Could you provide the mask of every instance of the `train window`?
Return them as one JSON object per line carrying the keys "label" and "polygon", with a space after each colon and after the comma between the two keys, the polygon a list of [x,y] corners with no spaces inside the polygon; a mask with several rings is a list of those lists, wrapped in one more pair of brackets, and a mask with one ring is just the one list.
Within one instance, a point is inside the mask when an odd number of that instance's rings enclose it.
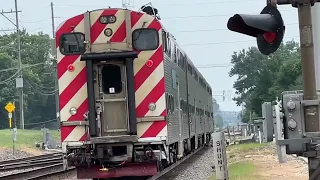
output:
{"label": "train window", "polygon": [[61,54],[66,55],[83,54],[85,51],[86,50],[84,40],[85,42],[85,36],[83,33],[79,33],[78,32],[74,33],[62,34],[60,38],[59,47]]}
{"label": "train window", "polygon": [[102,77],[102,88],[104,93],[107,94],[117,94],[121,92],[122,92],[122,86],[121,71],[120,67],[116,65],[107,65],[102,68],[102,73],[101,71]]}
{"label": "train window", "polygon": [[139,50],[154,50],[158,48],[159,44],[159,37],[158,33],[155,29],[147,28],[140,28],[142,29],[138,29],[134,30],[132,34],[133,44],[134,49]]}
{"label": "train window", "polygon": [[174,112],[175,108],[175,100],[173,96],[171,94],[171,112]]}
{"label": "train window", "polygon": [[165,93],[165,97],[166,105],[166,109],[169,109],[169,100],[168,93]]}
{"label": "train window", "polygon": [[162,39],[163,47],[163,51],[167,53],[168,49],[167,44],[167,34],[163,29],[162,32]]}
{"label": "train window", "polygon": [[176,72],[173,68],[172,71],[172,87],[173,89],[177,89],[177,77]]}
{"label": "train window", "polygon": [[195,72],[194,75],[196,81],[197,81],[198,83],[199,79],[197,72]]}
{"label": "train window", "polygon": [[177,49],[175,43],[173,46],[173,52],[174,50],[172,57],[172,58],[175,64],[176,62],[177,64],[177,56],[176,58],[177,54]]}
{"label": "train window", "polygon": [[171,60],[171,51],[172,53],[171,45],[171,41],[169,37],[169,33],[167,33],[167,38],[166,36],[167,44],[168,55],[170,58]]}

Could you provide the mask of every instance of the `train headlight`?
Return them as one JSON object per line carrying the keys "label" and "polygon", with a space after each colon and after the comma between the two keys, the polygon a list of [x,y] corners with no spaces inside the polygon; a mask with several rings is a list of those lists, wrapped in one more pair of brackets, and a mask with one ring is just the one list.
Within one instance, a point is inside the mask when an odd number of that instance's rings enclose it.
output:
{"label": "train headlight", "polygon": [[108,19],[108,23],[115,23],[116,21],[116,16],[109,16]]}
{"label": "train headlight", "polygon": [[110,37],[113,33],[112,29],[108,28],[106,30],[105,28],[104,34],[108,37]]}
{"label": "train headlight", "polygon": [[106,16],[101,16],[99,19],[100,23],[105,24],[109,23],[108,22],[108,17]]}
{"label": "train headlight", "polygon": [[293,119],[290,119],[288,122],[288,127],[290,130],[294,130],[297,126],[297,122]]}
{"label": "train headlight", "polygon": [[154,103],[150,103],[148,106],[148,107],[150,111],[154,111],[156,108],[156,104]]}
{"label": "train headlight", "polygon": [[77,113],[77,109],[74,107],[70,108],[70,111],[69,111],[71,115],[76,115]]}

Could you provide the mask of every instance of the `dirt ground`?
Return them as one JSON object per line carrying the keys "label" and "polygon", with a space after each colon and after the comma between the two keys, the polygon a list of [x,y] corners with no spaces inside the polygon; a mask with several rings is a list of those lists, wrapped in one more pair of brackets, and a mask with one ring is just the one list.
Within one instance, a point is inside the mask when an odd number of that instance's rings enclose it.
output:
{"label": "dirt ground", "polygon": [[247,179],[262,180],[308,180],[308,174],[307,163],[303,159],[295,157],[296,156],[287,155],[287,163],[280,164],[277,158],[276,147],[274,143],[272,143],[261,149],[252,151],[252,150],[243,153],[239,156],[240,152],[236,150],[230,153],[231,155],[232,162],[229,163],[238,162],[242,162],[244,161],[249,162],[255,165],[255,169],[253,173],[252,172],[252,177]]}

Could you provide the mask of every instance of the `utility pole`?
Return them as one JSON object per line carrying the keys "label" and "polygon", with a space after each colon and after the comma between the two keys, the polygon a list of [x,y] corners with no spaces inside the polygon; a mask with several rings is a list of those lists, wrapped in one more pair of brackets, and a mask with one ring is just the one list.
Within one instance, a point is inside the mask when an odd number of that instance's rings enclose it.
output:
{"label": "utility pole", "polygon": [[[318,16],[319,18],[320,16],[320,4],[318,3],[316,3],[312,8],[312,31],[315,32],[320,32],[320,24]],[[316,84],[317,90],[320,90],[320,51],[314,51],[315,64],[316,78],[317,83]],[[314,49],[319,49],[320,47],[320,33],[314,33],[313,36]]]}
{"label": "utility pole", "polygon": [[[3,16],[16,27],[17,37],[17,41],[18,59],[18,65],[19,63],[18,72],[18,76],[16,79],[16,88],[18,89],[19,99],[20,121],[20,128],[23,129],[24,129],[24,108],[23,101],[24,103],[23,96],[23,85],[22,70],[21,51],[20,32],[19,28],[19,24],[18,13],[23,11],[18,11],[18,9],[17,0],[15,0],[15,11],[3,11],[3,9],[0,13]],[[12,14],[10,13],[15,13],[16,18],[16,22],[15,23],[8,18],[5,14]]]}
{"label": "utility pole", "polygon": [[[59,128],[60,123],[59,106],[59,99],[58,82],[58,78],[57,67],[55,69],[56,70],[55,77],[55,93],[56,109],[56,116],[58,127]],[[53,2],[51,2],[51,12],[52,28],[52,34],[53,40],[51,41],[55,42],[55,24],[54,7]],[[57,55],[55,50],[54,49],[56,48],[55,43],[52,43],[52,54],[54,58],[55,63],[56,62],[56,67],[57,65],[56,59],[57,61]]]}
{"label": "utility pole", "polygon": [[20,122],[20,128],[23,129],[24,129],[24,106],[23,89],[23,83],[22,70],[21,53],[21,48],[20,33],[19,26],[18,11],[18,7],[17,0],[15,0],[15,8],[16,20],[17,36],[18,52],[19,70],[18,77],[16,80],[16,87],[18,88],[19,94],[19,98]]}
{"label": "utility pole", "polygon": [[[316,89],[315,69],[314,54],[313,36],[312,29],[312,22],[311,7],[313,6],[312,1],[298,0],[294,6],[298,8],[299,25],[300,35],[301,56],[302,62],[303,86],[304,91],[303,92],[304,97],[302,98],[305,100],[318,100],[318,97]],[[314,136],[313,134],[320,131],[319,126],[319,107],[316,105],[310,106],[305,106],[304,110],[305,124],[305,132],[310,133],[310,137]],[[310,179],[316,179],[319,173],[315,173],[318,165],[319,161],[316,157],[308,157],[308,163],[309,175]],[[309,146],[307,148],[308,151],[312,151],[316,150]]]}

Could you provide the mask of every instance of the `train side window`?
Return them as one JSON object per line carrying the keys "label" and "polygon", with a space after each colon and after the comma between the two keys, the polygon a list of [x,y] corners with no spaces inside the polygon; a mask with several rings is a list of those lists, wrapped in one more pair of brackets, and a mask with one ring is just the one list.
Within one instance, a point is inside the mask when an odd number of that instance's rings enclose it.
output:
{"label": "train side window", "polygon": [[122,84],[121,73],[121,69],[119,66],[115,65],[107,65],[103,67],[101,71],[102,77],[102,88],[104,93],[107,94],[117,94],[121,92],[122,92]]}
{"label": "train side window", "polygon": [[173,45],[173,49],[172,58],[174,63],[177,63],[177,57],[176,59],[177,53],[177,49],[175,44]]}
{"label": "train side window", "polygon": [[177,77],[176,72],[173,68],[172,71],[172,87],[173,89],[177,89]]}
{"label": "train side window", "polygon": [[168,93],[165,93],[165,99],[166,105],[166,109],[169,109],[169,100]]}
{"label": "train side window", "polygon": [[134,49],[143,51],[150,50],[154,50],[158,48],[159,44],[159,38],[158,31],[154,30],[156,29],[148,28],[141,28],[133,31],[132,35],[133,43],[133,47]]}
{"label": "train side window", "polygon": [[171,95],[171,112],[174,112],[175,108],[175,101],[174,96]]}
{"label": "train side window", "polygon": [[62,34],[60,38],[59,47],[60,52],[64,55],[68,55],[83,54],[85,51],[86,50],[84,42],[85,40],[85,35],[82,33],[81,33],[75,32],[77,33],[72,33]]}
{"label": "train side window", "polygon": [[171,44],[170,35],[167,31],[166,36],[167,48],[169,57],[171,57],[172,49],[171,48]]}
{"label": "train side window", "polygon": [[162,37],[163,51],[167,53],[168,49],[167,44],[167,31],[166,33],[163,29],[162,32]]}

